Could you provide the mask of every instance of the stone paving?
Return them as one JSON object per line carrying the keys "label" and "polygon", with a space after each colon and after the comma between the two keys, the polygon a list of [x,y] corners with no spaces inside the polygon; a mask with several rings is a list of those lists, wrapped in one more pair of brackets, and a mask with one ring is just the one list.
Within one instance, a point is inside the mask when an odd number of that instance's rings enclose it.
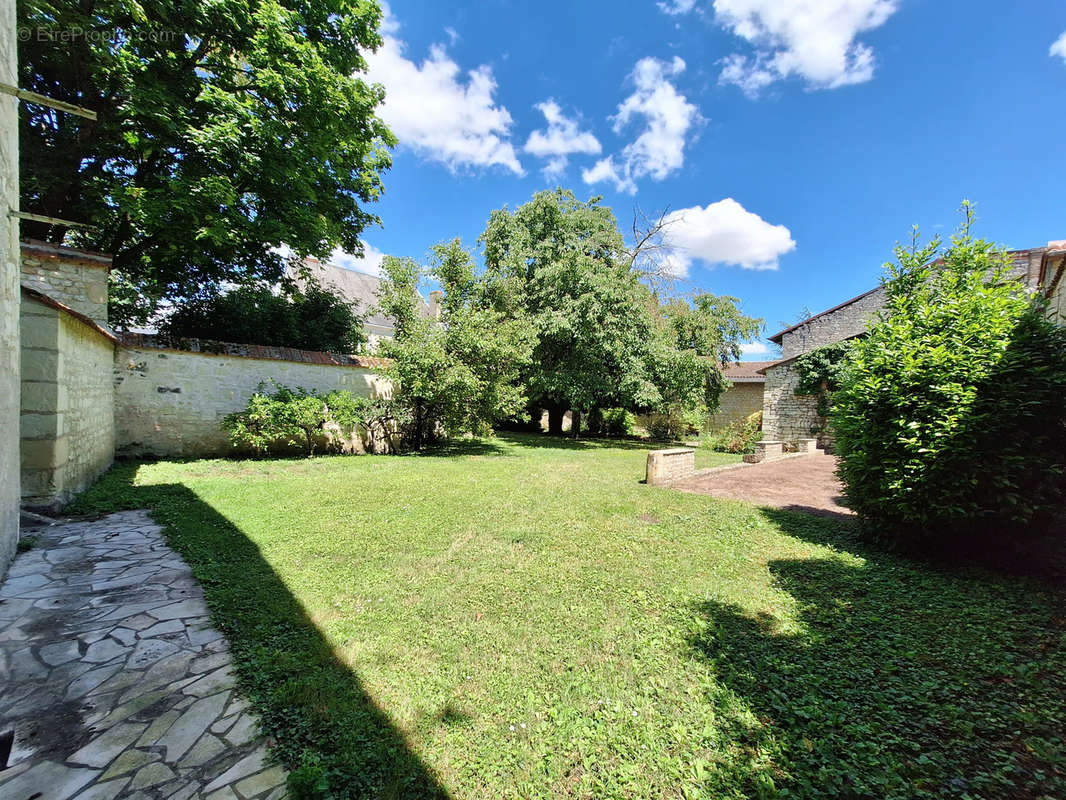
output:
{"label": "stone paving", "polygon": [[236,693],[227,641],[210,624],[201,591],[183,560],[166,545],[159,529],[143,511],[117,513],[97,521],[63,523],[26,532],[40,537],[37,546],[16,558],[0,591],[0,762],[5,748],[3,733],[15,733],[7,768],[0,770],[0,797],[4,800],[109,800],[184,800],[201,797],[223,800],[277,800],[285,796],[285,772],[269,762],[267,742],[259,735],[256,718]]}

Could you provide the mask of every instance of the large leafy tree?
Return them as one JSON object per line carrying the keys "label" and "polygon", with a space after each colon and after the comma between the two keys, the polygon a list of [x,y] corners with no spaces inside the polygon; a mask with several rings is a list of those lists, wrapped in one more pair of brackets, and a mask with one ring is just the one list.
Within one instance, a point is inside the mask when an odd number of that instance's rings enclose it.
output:
{"label": "large leafy tree", "polygon": [[[520,376],[529,361],[533,339],[528,319],[504,314],[487,301],[485,280],[475,274],[474,260],[457,239],[433,247],[430,268],[424,269],[411,259],[387,257],[383,265],[386,276],[380,292],[380,309],[395,321],[394,339],[381,341],[380,353],[393,361],[382,371],[395,381],[394,399],[410,413],[408,444],[416,448],[439,437],[466,434],[483,435],[491,433],[495,421],[516,415],[525,407],[526,397]],[[421,278],[427,274],[438,282],[443,293],[440,320],[427,317],[418,309],[417,292]]]}
{"label": "large leafy tree", "polygon": [[346,299],[322,287],[311,279],[300,289],[288,282],[279,287],[260,284],[248,284],[220,294],[191,300],[178,307],[160,324],[160,332],[165,336],[177,339],[194,338],[237,343],[299,348],[309,350],[343,353],[360,353],[367,341],[362,318]]}
{"label": "large leafy tree", "polygon": [[531,402],[548,410],[551,431],[560,433],[563,413],[568,409],[587,411],[594,407],[641,407],[655,404],[660,398],[646,367],[653,322],[649,309],[650,294],[630,265],[614,214],[595,199],[580,203],[569,190],[539,192],[528,202],[513,211],[506,208],[494,211],[482,236],[488,280],[496,287],[496,297],[514,313],[528,316],[534,327],[537,345],[526,377]]}
{"label": "large leafy tree", "polygon": [[119,322],[150,312],[153,301],[214,292],[222,282],[276,281],[283,269],[282,258],[272,249],[284,242],[297,253],[323,257],[336,246],[360,253],[359,233],[376,219],[364,206],[379,197],[393,137],[375,113],[384,90],[357,77],[366,69],[363,53],[378,46],[381,11],[373,0],[18,0],[19,24],[30,33],[19,45],[21,87],[94,110],[97,122],[23,102],[20,123],[23,210],[93,224],[96,232],[23,221],[24,236],[70,242],[114,254],[114,314]]}
{"label": "large leafy tree", "polygon": [[550,431],[561,432],[563,412],[612,407],[672,413],[682,408],[715,407],[724,388],[719,363],[739,357],[738,341],[757,335],[761,322],[741,315],[733,299],[699,292],[691,301],[676,299],[661,306],[655,294],[640,280],[639,254],[625,244],[613,213],[595,198],[582,203],[568,190],[538,192],[529,202],[512,211],[506,208],[493,212],[481,240],[484,247],[489,296],[501,307],[530,318],[537,339],[533,358],[524,377],[532,404],[548,410]]}
{"label": "large leafy tree", "polygon": [[926,246],[896,247],[897,263],[887,265],[885,311],[865,336],[851,345],[831,413],[848,504],[871,522],[880,534],[931,544],[953,535],[983,532],[1005,537],[1028,533],[1061,510],[1066,488],[1066,330],[1047,320],[1042,299],[1032,296],[1012,274],[1011,258],[988,242],[971,236],[972,209],[967,205],[964,226],[943,251],[936,239]]}

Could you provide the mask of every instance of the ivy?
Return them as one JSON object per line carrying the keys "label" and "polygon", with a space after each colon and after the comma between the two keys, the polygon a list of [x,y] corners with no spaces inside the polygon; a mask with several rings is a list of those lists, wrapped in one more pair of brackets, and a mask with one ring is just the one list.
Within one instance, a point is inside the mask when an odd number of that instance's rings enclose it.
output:
{"label": "ivy", "polygon": [[843,370],[854,340],[846,340],[817,348],[798,357],[794,363],[800,379],[795,391],[796,395],[816,395],[818,400],[817,412],[822,417],[828,416],[830,412],[830,399],[833,392],[840,388]]}

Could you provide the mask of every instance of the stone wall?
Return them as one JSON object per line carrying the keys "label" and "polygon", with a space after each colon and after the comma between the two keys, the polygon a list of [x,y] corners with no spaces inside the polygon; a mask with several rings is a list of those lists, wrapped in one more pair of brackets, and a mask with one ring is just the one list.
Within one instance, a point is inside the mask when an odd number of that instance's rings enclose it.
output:
{"label": "stone wall", "polygon": [[[316,353],[249,346],[227,346],[224,352],[200,352],[160,347],[146,337],[124,337],[122,346],[116,348],[114,363],[116,454],[120,456],[198,456],[224,454],[230,450],[228,435],[219,427],[223,416],[242,409],[260,384],[272,380],[288,387],[319,391],[348,390],[359,396],[387,395],[391,386],[373,370],[381,364],[377,359]],[[289,357],[285,359],[267,357],[275,353]]]}
{"label": "stone wall", "polygon": [[21,243],[21,284],[45,294],[102,325],[107,325],[108,276],[112,258],[107,255],[77,250],[43,242],[25,241]]}
{"label": "stone wall", "polygon": [[[0,224],[0,580],[5,573],[15,553],[19,527],[19,361],[19,225],[17,219],[8,215],[8,209],[19,209],[17,99],[7,94],[0,94]],[[9,85],[18,85],[15,2],[0,3],[0,81]]]}
{"label": "stone wall", "polygon": [[734,422],[743,420],[763,408],[764,383],[760,382],[732,382],[721,398],[719,411],[711,417],[711,430],[724,427]]}
{"label": "stone wall", "polygon": [[781,338],[782,358],[789,359],[819,347],[859,335],[865,331],[867,322],[884,307],[886,300],[884,289],[879,287],[846,304],[817,316],[791,330],[784,333]]}
{"label": "stone wall", "polygon": [[21,307],[21,489],[23,504],[32,507],[56,509],[90,485],[112,462],[115,444],[113,411],[114,393],[111,378],[115,340],[97,326],[24,289]]}
{"label": "stone wall", "polygon": [[767,368],[763,399],[763,423],[764,439],[771,441],[784,441],[808,438],[816,435],[822,445],[829,443],[825,428],[826,420],[817,413],[817,397],[809,395],[799,395],[795,393],[800,377],[793,362]]}

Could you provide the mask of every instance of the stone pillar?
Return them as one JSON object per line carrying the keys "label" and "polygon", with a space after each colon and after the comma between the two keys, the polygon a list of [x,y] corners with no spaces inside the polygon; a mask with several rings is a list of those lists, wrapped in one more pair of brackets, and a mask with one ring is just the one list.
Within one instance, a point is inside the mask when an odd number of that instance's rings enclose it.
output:
{"label": "stone pillar", "polygon": [[[17,219],[9,215],[10,209],[19,209],[18,150],[18,100],[7,94],[0,94],[0,578],[13,558],[18,538],[20,482],[19,410],[20,406],[19,285],[19,231]],[[5,0],[0,6],[0,82],[17,86],[16,3],[12,0]]]}
{"label": "stone pillar", "polygon": [[694,450],[690,448],[674,448],[648,452],[647,460],[646,483],[650,485],[667,485],[693,475],[695,471],[694,462]]}

